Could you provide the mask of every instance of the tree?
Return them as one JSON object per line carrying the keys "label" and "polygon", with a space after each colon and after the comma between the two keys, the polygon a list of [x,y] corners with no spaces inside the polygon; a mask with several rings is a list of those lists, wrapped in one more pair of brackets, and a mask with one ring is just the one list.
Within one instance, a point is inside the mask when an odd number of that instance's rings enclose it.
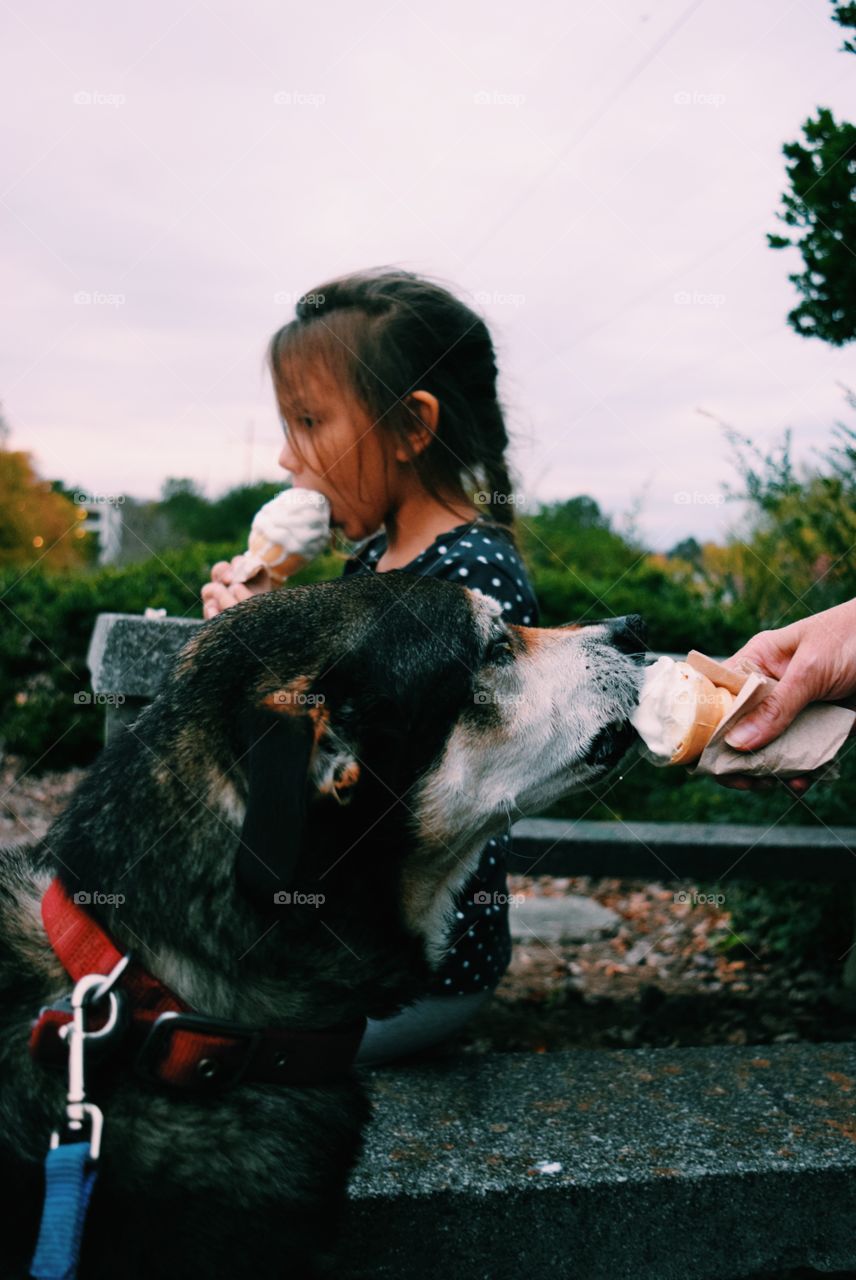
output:
{"label": "tree", "polygon": [[[797,468],[792,458],[790,434],[767,454],[731,429],[728,433],[744,488],[732,495],[750,502],[749,526],[735,548],[743,562],[739,572],[741,600],[760,627],[782,625],[856,596],[856,562],[852,550],[856,542],[856,429],[840,421],[833,429],[831,444],[813,465]],[[849,408],[856,411],[856,398],[851,391],[844,391]]]}
{"label": "tree", "polygon": [[34,468],[30,453],[5,450],[0,441],[0,565],[25,565],[40,561],[47,569],[58,569],[79,564],[86,558],[82,545],[89,539],[81,525],[80,515],[86,513],[82,507],[76,506],[63,495],[54,491],[51,482],[40,479]]}
{"label": "tree", "polygon": [[667,554],[667,558],[682,560],[691,564],[699,564],[702,554],[702,548],[698,541],[692,536],[678,542]]}
{"label": "tree", "polygon": [[[829,108],[819,107],[816,118],[808,118],[803,127],[803,140],[784,144],[790,190],[783,194],[779,219],[795,231],[792,236],[768,234],[768,244],[775,249],[798,247],[803,259],[804,271],[788,275],[803,299],[788,315],[789,324],[803,336],[814,336],[839,347],[856,338],[856,127],[846,121],[836,121]],[[856,28],[856,4],[834,2],[834,20],[845,28]],[[846,39],[843,50],[856,54],[856,43]]]}
{"label": "tree", "polygon": [[183,478],[167,478],[162,487],[159,511],[168,521],[176,546],[195,541],[205,542],[246,541],[254,515],[262,505],[282,490],[282,484],[264,481],[232,488],[213,501],[209,500],[192,480]]}
{"label": "tree", "polygon": [[[842,3],[833,0],[834,8],[833,20],[845,28],[856,29],[856,2]],[[856,53],[856,43],[846,39],[842,49],[849,52]]]}

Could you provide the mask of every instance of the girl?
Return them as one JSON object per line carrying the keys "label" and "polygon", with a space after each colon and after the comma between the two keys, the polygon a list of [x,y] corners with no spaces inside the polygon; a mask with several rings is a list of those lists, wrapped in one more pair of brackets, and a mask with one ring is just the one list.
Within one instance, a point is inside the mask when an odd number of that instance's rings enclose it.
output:
{"label": "girl", "polygon": [[[332,523],[356,548],[343,573],[381,573],[394,569],[448,579],[495,596],[510,622],[537,626],[539,609],[513,536],[513,497],[504,454],[509,441],[496,389],[497,369],[493,345],[484,321],[447,290],[407,271],[386,270],[354,274],[331,281],[299,300],[295,318],[273,336],[267,354],[286,435],[279,461],[298,486],[324,493],[331,505]],[[442,1039],[463,1025],[491,995],[510,959],[505,859],[511,842],[508,831],[485,846],[476,874],[460,894],[446,957],[424,998],[390,1019],[369,1022],[357,1062],[376,1063],[419,1050]],[[202,590],[206,618],[271,584],[231,584],[229,563],[219,562]]]}

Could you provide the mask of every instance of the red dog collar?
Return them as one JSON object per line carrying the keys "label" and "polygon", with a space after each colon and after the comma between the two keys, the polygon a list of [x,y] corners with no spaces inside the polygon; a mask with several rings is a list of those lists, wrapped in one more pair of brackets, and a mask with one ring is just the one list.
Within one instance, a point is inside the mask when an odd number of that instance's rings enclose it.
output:
{"label": "red dog collar", "polygon": [[[366,1027],[365,1017],[349,1025],[321,1031],[304,1031],[280,1027],[254,1027],[199,1015],[132,958],[114,985],[129,1006],[130,1021],[122,1040],[135,1050],[132,1061],[139,1072],[153,1081],[185,1089],[216,1091],[237,1083],[320,1084],[341,1077],[351,1068]],[[100,925],[69,896],[60,881],[54,878],[41,901],[42,919],[51,947],[75,983],[88,973],[110,974],[124,956]],[[67,1062],[68,1049],[58,1030],[72,1019],[70,1011],[50,1007],[42,1009],[32,1028],[28,1047],[35,1060],[62,1066]]]}

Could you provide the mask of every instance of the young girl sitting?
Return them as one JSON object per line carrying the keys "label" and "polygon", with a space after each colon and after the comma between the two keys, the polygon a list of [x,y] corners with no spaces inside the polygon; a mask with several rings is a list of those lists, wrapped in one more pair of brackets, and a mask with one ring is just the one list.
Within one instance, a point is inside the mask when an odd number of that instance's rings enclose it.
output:
{"label": "young girl sitting", "polygon": [[[324,284],[298,302],[295,319],[275,332],[267,353],[286,435],[279,461],[297,486],[323,493],[331,503],[332,523],[357,549],[344,566],[344,575],[400,569],[476,587],[499,600],[509,622],[537,626],[539,609],[514,539],[512,493],[505,457],[508,437],[496,390],[497,368],[492,341],[483,320],[447,290],[407,271],[388,270],[353,274]],[[463,1025],[492,993],[507,966],[511,952],[505,874],[509,832],[487,843],[475,875],[459,896],[447,954],[424,998],[390,1019],[369,1022],[357,1060],[361,1064],[383,1061],[416,1051],[442,1039]],[[229,562],[219,562],[202,590],[206,618],[271,584],[262,578],[247,586],[231,582]]]}

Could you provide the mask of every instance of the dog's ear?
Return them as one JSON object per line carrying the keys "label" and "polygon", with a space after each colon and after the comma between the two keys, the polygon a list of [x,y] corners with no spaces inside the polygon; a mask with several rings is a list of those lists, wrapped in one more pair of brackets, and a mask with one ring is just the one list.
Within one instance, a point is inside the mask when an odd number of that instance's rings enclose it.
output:
{"label": "dog's ear", "polygon": [[239,889],[261,909],[269,911],[275,906],[275,894],[289,889],[294,880],[305,840],[308,773],[315,737],[315,725],[309,715],[283,715],[259,706],[243,716],[241,725],[247,749],[248,797],[237,857],[236,872]]}

